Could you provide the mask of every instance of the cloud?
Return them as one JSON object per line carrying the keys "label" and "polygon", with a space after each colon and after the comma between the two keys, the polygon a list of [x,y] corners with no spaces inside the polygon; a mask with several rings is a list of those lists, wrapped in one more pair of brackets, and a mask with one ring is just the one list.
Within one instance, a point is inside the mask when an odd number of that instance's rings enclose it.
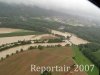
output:
{"label": "cloud", "polygon": [[0,1],[10,3],[19,3],[17,4],[22,3],[29,5],[36,5],[44,8],[51,9],[60,10],[58,11],[63,11],[65,10],[61,10],[64,9],[71,10],[76,12],[76,13],[80,12],[89,14],[94,15],[98,15],[96,14],[100,15],[100,9],[93,5],[92,3],[88,2],[88,0],[0,0]]}

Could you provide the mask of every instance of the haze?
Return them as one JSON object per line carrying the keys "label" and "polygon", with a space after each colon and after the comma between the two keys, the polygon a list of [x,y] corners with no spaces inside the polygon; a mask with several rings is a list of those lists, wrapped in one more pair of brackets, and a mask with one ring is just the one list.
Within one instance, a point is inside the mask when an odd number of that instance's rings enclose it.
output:
{"label": "haze", "polygon": [[100,16],[100,9],[91,3],[87,0],[7,0],[3,1],[5,0],[0,0],[1,2],[14,3],[20,4],[21,3],[29,5],[34,5],[48,9],[59,10],[57,11],[67,12],[67,10],[68,10],[73,13],[74,11],[74,15],[76,13],[82,13],[84,15],[92,16],[96,17]]}

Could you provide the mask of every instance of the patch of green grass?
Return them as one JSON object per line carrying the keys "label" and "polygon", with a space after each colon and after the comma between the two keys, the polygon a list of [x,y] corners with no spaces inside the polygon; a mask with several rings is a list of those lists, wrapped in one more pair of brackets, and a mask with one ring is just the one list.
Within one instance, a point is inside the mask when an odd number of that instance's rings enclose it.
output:
{"label": "patch of green grass", "polygon": [[42,32],[30,31],[16,31],[18,32],[6,33],[0,34],[0,37],[7,37],[20,36],[30,35],[43,34]]}
{"label": "patch of green grass", "polygon": [[96,58],[100,60],[100,50],[96,52],[93,52],[93,54]]}
{"label": "patch of green grass", "polygon": [[[74,59],[77,64],[80,65],[89,65],[93,64],[91,61],[80,52],[78,47],[76,46],[72,46],[72,48],[74,52],[75,59]],[[99,69],[95,66],[92,72],[90,71],[87,72],[88,75],[99,75]]]}

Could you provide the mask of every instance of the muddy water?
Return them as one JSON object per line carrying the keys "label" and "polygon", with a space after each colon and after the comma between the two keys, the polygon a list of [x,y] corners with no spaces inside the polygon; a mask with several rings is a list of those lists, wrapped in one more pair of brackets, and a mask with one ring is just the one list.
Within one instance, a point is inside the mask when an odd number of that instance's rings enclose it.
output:
{"label": "muddy water", "polygon": [[23,40],[29,40],[35,36],[36,35],[29,35],[25,36],[20,36],[8,37],[4,37],[0,38],[0,45],[8,43],[17,42],[18,40],[22,41]]}
{"label": "muddy water", "polygon": [[21,46],[16,47],[12,48],[9,49],[4,51],[0,52],[0,59],[1,57],[5,58],[7,54],[8,55],[11,55],[12,53],[16,53],[16,51],[20,51],[21,49],[25,50],[29,50],[27,49],[31,46],[35,46],[42,45],[40,46],[45,46],[49,45],[47,46],[55,45],[53,46],[58,45],[59,45],[59,44],[63,46],[64,46],[68,43],[63,42],[61,43],[43,43],[33,44]]}
{"label": "muddy water", "polygon": [[[67,36],[71,36],[70,40],[69,41],[76,45],[90,43],[87,41],[82,39],[75,35],[71,33],[66,32],[62,32],[54,30],[52,30],[52,33],[61,35],[67,37]],[[67,40],[66,39],[66,41],[67,41]]]}
{"label": "muddy water", "polygon": [[[66,36],[71,36],[71,38],[70,38],[70,42],[68,40],[65,40],[65,42],[62,43],[40,43],[40,44],[30,44],[30,45],[18,46],[18,47],[16,47],[0,52],[0,58],[3,57],[5,58],[8,53],[10,56],[12,53],[16,53],[17,50],[20,51],[21,47],[22,49],[27,50],[29,46],[38,46],[38,45],[47,46],[47,45],[58,45],[58,44],[61,44],[62,46],[65,46],[66,44],[72,44],[70,43],[71,41],[73,44],[79,45],[79,44],[85,44],[89,42],[78,37],[76,35],[69,33],[66,32],[64,33],[64,32],[59,32],[59,31],[52,30],[52,33],[57,34],[67,37]],[[14,37],[4,37],[4,38],[0,38],[0,46],[1,44],[12,43],[12,42],[15,42],[19,40],[30,40],[33,39],[34,40],[34,39],[40,39],[41,37],[43,37],[43,36],[48,36],[49,34],[42,34],[42,35],[14,36]],[[72,36],[71,35],[72,35]]]}

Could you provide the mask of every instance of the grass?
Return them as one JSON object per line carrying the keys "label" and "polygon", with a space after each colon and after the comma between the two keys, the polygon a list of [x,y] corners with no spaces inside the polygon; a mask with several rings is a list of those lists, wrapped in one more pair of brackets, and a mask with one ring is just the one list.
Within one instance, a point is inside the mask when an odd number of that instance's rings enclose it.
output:
{"label": "grass", "polygon": [[27,30],[23,31],[19,31],[15,32],[7,33],[0,34],[0,37],[8,37],[19,36],[32,35],[38,34],[42,34],[42,32],[30,31],[25,31]]}
{"label": "grass", "polygon": [[93,52],[94,56],[98,59],[100,60],[100,50],[96,52]]}
{"label": "grass", "polygon": [[[72,46],[72,48],[75,54],[74,53],[75,58],[76,59],[74,59],[77,64],[80,65],[89,65],[93,64],[91,61],[80,52],[78,47],[76,46]],[[93,71],[92,72],[90,71],[87,72],[88,75],[99,75],[99,69],[95,66]]]}

